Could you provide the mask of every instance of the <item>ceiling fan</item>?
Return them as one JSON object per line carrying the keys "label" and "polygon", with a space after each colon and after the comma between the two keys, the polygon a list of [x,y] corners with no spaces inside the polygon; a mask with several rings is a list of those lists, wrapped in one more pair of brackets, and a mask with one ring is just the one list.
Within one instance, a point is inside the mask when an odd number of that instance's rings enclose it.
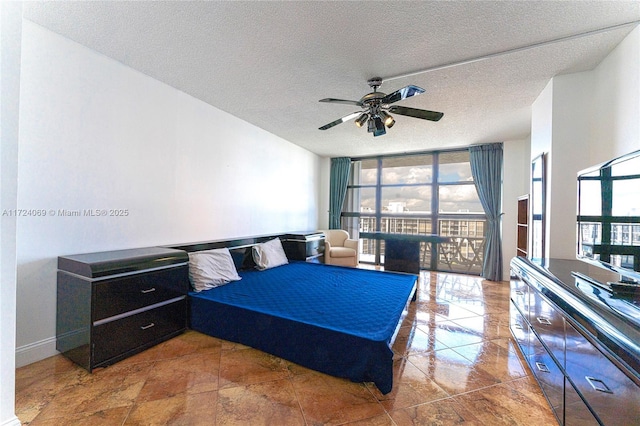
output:
{"label": "ceiling fan", "polygon": [[376,90],[382,85],[382,78],[377,77],[368,80],[368,84],[373,88],[373,92],[367,94],[357,101],[329,98],[321,99],[320,102],[339,103],[360,106],[363,110],[354,112],[320,127],[319,130],[325,130],[352,119],[356,118],[355,123],[358,127],[362,127],[367,124],[368,132],[373,133],[373,137],[386,134],[386,128],[390,128],[395,124],[395,120],[389,113],[403,115],[433,121],[439,121],[445,114],[438,112],[393,105],[391,104],[404,99],[424,93],[425,90],[417,86],[409,85],[393,92],[387,95]]}

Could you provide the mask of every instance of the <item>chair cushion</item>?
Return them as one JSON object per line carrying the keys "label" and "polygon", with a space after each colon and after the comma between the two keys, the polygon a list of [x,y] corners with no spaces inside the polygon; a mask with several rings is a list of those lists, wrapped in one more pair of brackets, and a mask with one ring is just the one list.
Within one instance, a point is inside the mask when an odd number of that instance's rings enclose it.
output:
{"label": "chair cushion", "polygon": [[324,231],[326,239],[330,242],[332,246],[344,246],[344,241],[349,238],[349,234],[346,231],[339,229],[330,230]]}
{"label": "chair cushion", "polygon": [[356,252],[354,249],[343,247],[331,247],[330,252],[330,257],[334,258],[355,257],[356,257]]}

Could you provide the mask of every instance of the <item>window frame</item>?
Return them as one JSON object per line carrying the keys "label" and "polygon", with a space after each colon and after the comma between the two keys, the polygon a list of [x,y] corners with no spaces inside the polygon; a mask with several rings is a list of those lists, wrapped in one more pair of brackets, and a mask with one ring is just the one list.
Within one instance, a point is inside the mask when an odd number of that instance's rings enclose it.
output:
{"label": "window frame", "polygon": [[[439,182],[440,162],[440,155],[446,153],[468,151],[465,147],[464,149],[457,149],[398,154],[369,156],[364,157],[352,158],[352,173],[354,170],[354,163],[358,162],[376,160],[376,183],[358,184],[353,181],[357,178],[352,174],[347,189],[347,198],[352,197],[355,191],[364,188],[375,189],[375,211],[364,213],[360,211],[344,211],[350,206],[346,202],[340,215],[344,227],[346,220],[357,220],[359,226],[361,218],[372,218],[375,222],[375,231],[380,231],[384,218],[421,219],[429,220],[431,227],[430,233],[439,234],[440,221],[446,220],[471,221],[486,221],[486,213],[461,213],[449,212],[445,213],[439,212],[439,191],[441,187],[475,185],[474,181],[446,182]],[[426,156],[431,155],[432,176],[430,182],[424,183],[400,183],[386,184],[382,183],[383,162],[385,159],[415,156]],[[382,211],[382,189],[397,187],[425,187],[430,187],[431,196],[430,211],[426,213],[398,213]],[[438,271],[438,244],[432,244],[431,249],[430,270]],[[365,263],[381,264],[381,240],[375,240],[375,258],[373,262],[361,261]],[[483,230],[486,232],[486,225]]]}

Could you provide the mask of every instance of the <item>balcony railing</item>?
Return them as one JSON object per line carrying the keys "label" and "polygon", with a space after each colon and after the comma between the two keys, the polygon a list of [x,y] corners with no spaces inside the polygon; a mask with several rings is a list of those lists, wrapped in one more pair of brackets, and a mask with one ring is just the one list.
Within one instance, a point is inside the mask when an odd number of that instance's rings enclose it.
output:
{"label": "balcony railing", "polygon": [[484,258],[484,237],[480,238],[476,237],[451,237],[451,243],[439,243],[438,264],[438,270],[463,273],[477,274],[481,274]]}
{"label": "balcony railing", "polygon": [[[484,231],[485,220],[477,218],[446,218],[448,219],[438,219],[438,235],[450,237],[450,242],[435,244],[435,248],[432,247],[435,243],[421,243],[420,256],[422,269],[479,275],[482,270],[485,239],[483,235]],[[432,234],[431,218],[383,217],[379,227],[380,231],[398,234],[425,234]],[[367,263],[377,263],[384,264],[384,241],[360,239],[360,261]],[[350,233],[354,235],[355,228],[362,232],[371,232],[377,228],[375,217],[353,217],[351,222]]]}

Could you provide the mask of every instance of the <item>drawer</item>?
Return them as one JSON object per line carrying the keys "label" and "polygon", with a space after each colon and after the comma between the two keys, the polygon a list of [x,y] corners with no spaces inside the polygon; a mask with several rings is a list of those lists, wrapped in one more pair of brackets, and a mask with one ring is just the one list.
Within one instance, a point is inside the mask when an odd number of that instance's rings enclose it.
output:
{"label": "drawer", "polygon": [[102,366],[99,364],[109,364],[132,354],[165,339],[165,338],[186,328],[186,298],[179,301],[152,309],[117,320],[108,322],[94,327],[93,334],[93,348],[94,366]]}
{"label": "drawer", "polygon": [[304,239],[300,238],[298,239],[286,239],[282,240],[283,248],[289,260],[304,260],[324,253],[325,247],[325,242],[324,238]]}
{"label": "drawer", "polygon": [[314,240],[310,240],[306,242],[306,255],[309,256],[315,256],[319,254],[324,253],[324,244],[325,240],[320,238]]}
{"label": "drawer", "polygon": [[530,293],[530,307],[528,317],[528,321],[532,329],[549,349],[555,357],[560,365],[564,366],[565,362],[565,340],[564,319],[561,313],[539,293],[531,288]]}
{"label": "drawer", "polygon": [[96,321],[138,309],[170,299],[184,295],[188,292],[188,265],[165,269],[96,282],[94,283],[92,320]]}
{"label": "drawer", "polygon": [[574,425],[583,426],[598,426],[599,424],[597,420],[591,412],[586,404],[578,394],[569,380],[565,376],[565,396],[564,413],[565,419],[564,424],[570,426]]}
{"label": "drawer", "polygon": [[530,327],[513,302],[510,305],[510,330],[522,353],[525,358],[530,354]]}
{"label": "drawer", "polygon": [[545,349],[536,337],[532,336],[531,340],[532,346],[532,352],[528,358],[528,363],[542,390],[560,422],[564,420],[564,374],[551,356]]}
{"label": "drawer", "polygon": [[566,324],[567,355],[566,370],[567,375],[577,390],[599,418],[602,423],[608,425],[636,424],[640,416],[640,388],[610,360],[570,324]]}
{"label": "drawer", "polygon": [[528,315],[529,307],[530,303],[529,302],[530,290],[528,285],[524,282],[520,280],[516,279],[512,279],[510,282],[511,289],[510,294],[511,299],[513,302],[523,314]]}

